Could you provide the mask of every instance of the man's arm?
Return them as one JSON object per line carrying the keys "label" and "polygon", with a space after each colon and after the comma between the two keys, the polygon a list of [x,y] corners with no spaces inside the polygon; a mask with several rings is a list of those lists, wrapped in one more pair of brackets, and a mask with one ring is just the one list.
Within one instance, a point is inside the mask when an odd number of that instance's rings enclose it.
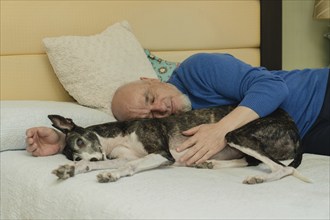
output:
{"label": "man's arm", "polygon": [[180,161],[188,165],[197,164],[204,162],[220,151],[226,146],[225,135],[229,132],[238,128],[254,120],[259,118],[259,115],[251,109],[247,107],[242,106],[238,106],[231,112],[226,116],[216,123],[212,124],[204,124],[190,129],[182,133],[185,135],[192,136],[187,140],[180,146],[178,146],[177,151],[180,152],[188,148],[190,149],[180,158]]}

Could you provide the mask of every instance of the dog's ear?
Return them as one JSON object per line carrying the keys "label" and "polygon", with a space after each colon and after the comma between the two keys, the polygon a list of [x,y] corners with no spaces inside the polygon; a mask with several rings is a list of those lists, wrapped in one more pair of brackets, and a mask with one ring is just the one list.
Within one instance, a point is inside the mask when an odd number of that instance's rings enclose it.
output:
{"label": "dog's ear", "polygon": [[65,134],[66,134],[74,129],[76,126],[70,118],[65,118],[59,115],[48,115],[48,117],[52,122],[53,123],[52,126],[58,129],[64,133]]}

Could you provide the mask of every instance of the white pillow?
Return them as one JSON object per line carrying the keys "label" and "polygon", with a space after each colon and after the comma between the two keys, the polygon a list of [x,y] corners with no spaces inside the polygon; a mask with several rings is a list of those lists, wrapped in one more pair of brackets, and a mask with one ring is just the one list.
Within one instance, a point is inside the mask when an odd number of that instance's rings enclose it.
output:
{"label": "white pillow", "polygon": [[99,109],[111,114],[110,106],[112,97],[115,90],[121,85],[131,81],[138,80],[140,76],[144,76],[153,78],[157,77],[153,69],[151,64],[148,60],[141,45],[131,31],[127,21],[114,24],[101,33],[90,36],[64,36],[48,38],[43,39],[43,41],[48,57],[57,76],[64,87],[77,102],[83,105]]}
{"label": "white pillow", "polygon": [[79,105],[79,104],[67,102],[39,101],[1,101],[1,116],[0,120],[1,126],[1,142],[0,151],[11,150],[20,150],[25,149],[25,130],[32,127],[43,126],[51,127],[51,121],[46,117],[50,114],[56,114],[61,115],[67,118],[71,118],[76,124],[84,127],[95,124],[103,123],[116,120],[112,116],[101,111]]}

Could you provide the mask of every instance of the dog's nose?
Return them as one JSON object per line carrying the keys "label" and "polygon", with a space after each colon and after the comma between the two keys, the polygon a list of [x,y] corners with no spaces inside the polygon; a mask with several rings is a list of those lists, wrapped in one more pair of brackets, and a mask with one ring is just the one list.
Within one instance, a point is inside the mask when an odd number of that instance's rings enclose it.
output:
{"label": "dog's nose", "polygon": [[96,158],[91,158],[90,161],[93,162],[94,160],[94,162],[99,160]]}

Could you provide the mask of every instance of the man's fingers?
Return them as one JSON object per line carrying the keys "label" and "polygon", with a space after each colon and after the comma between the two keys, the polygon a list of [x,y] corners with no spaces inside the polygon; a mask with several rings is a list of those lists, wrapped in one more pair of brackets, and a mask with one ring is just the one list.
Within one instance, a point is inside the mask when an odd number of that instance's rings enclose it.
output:
{"label": "man's fingers", "polygon": [[27,137],[26,139],[26,143],[28,146],[32,145],[35,141],[33,137]]}
{"label": "man's fingers", "polygon": [[194,127],[182,132],[183,135],[190,136],[194,135],[198,130],[199,130],[200,126],[195,126],[197,127]]}
{"label": "man's fingers", "polygon": [[40,148],[36,148],[33,152],[31,152],[33,156],[37,156],[35,157],[41,156],[40,152]]}
{"label": "man's fingers", "polygon": [[34,150],[32,146],[27,146],[29,147],[26,147],[27,152],[31,153],[32,151],[33,153],[33,149]]}
{"label": "man's fingers", "polygon": [[25,149],[30,153],[35,152],[37,150],[37,146],[34,144],[32,144],[30,145]]}
{"label": "man's fingers", "polygon": [[213,156],[213,153],[211,151],[207,151],[205,155],[204,153],[204,156],[200,158],[200,159],[195,162],[196,164],[200,164],[206,161]]}
{"label": "man's fingers", "polygon": [[179,152],[183,151],[188,148],[189,148],[195,144],[196,143],[195,139],[191,137],[192,138],[189,138],[181,144],[181,145],[176,148],[177,152]]}
{"label": "man's fingers", "polygon": [[33,136],[35,132],[34,133],[33,129],[27,129],[26,132],[25,132],[27,137],[32,137]]}
{"label": "man's fingers", "polygon": [[196,144],[194,145],[180,158],[180,162],[185,163],[188,165],[192,164],[192,162],[193,164],[195,159],[196,161],[196,156],[197,158],[199,154],[198,153],[199,151],[203,151],[199,145]]}
{"label": "man's fingers", "polygon": [[200,146],[196,152],[195,150],[195,152],[188,160],[187,158],[186,164],[189,166],[193,164],[198,164],[198,161],[202,159],[206,154],[208,152],[207,149],[201,147]]}

